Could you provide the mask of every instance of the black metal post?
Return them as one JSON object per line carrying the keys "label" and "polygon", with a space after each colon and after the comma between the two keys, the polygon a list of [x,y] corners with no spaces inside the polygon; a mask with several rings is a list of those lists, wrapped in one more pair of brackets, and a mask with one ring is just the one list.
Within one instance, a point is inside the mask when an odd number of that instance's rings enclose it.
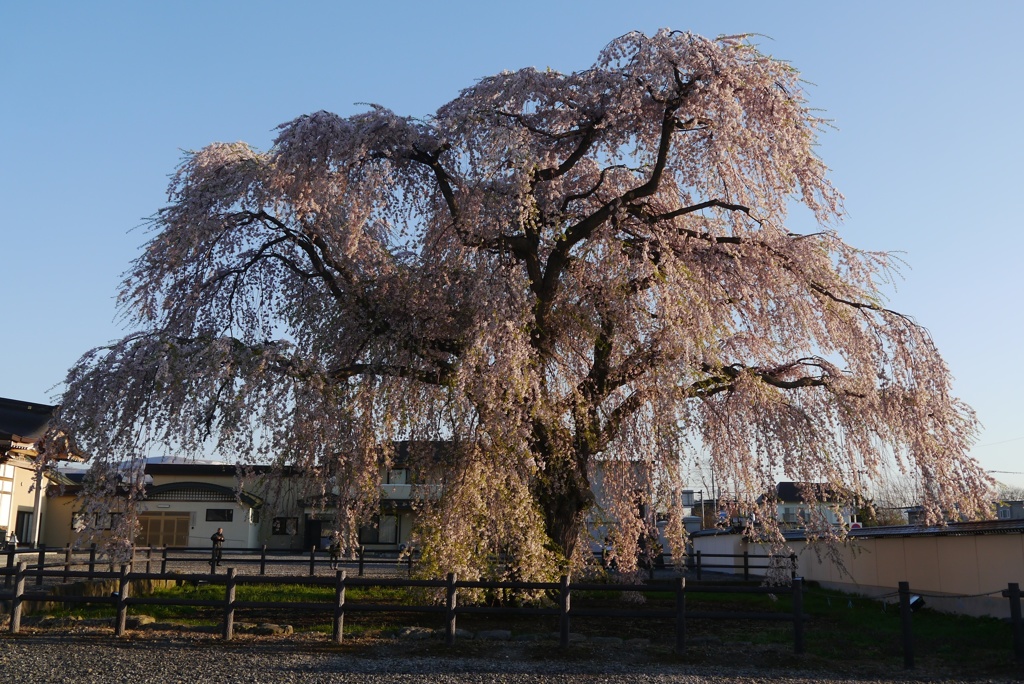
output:
{"label": "black metal post", "polygon": [[791,574],[791,580],[795,580],[797,576],[797,556],[795,552],[790,554]]}
{"label": "black metal post", "polygon": [[695,554],[696,556],[696,565],[697,579],[700,580],[702,579],[702,562],[701,551],[697,550]]}
{"label": "black metal post", "polygon": [[568,575],[562,575],[560,581],[560,647],[564,649],[568,647],[569,643],[570,625],[570,603],[571,601]]}
{"label": "black metal post", "polygon": [[265,543],[262,547],[261,555],[260,570],[260,575],[262,576],[266,574],[267,545]]}
{"label": "black metal post", "polygon": [[794,651],[797,655],[805,653],[804,632],[803,587],[803,578],[797,577],[792,580],[792,595],[794,630]]}
{"label": "black metal post", "polygon": [[89,553],[88,578],[89,580],[93,580],[95,571],[96,557],[97,546],[95,542],[91,544]]}
{"label": "black metal post", "polygon": [[39,545],[37,567],[38,573],[36,577],[36,586],[42,586],[43,582],[43,572],[45,568],[46,550],[44,545]]}
{"label": "black metal post", "polygon": [[743,555],[743,571],[744,581],[749,581],[749,551],[744,550]]}
{"label": "black metal post", "polygon": [[456,627],[456,609],[457,605],[456,578],[455,572],[447,574],[446,597],[446,632],[445,634],[446,644],[450,646],[454,644]]}
{"label": "black metal post", "polygon": [[675,647],[676,653],[681,655],[685,652],[686,632],[686,622],[685,618],[686,608],[685,585],[685,578],[679,576],[676,580],[676,643]]}
{"label": "black metal post", "polygon": [[1022,625],[1021,596],[1019,583],[1009,583],[1007,591],[1002,594],[1008,597],[1010,602],[1010,611],[1013,640],[1013,647],[1015,659],[1018,663],[1024,663],[1024,625]]}
{"label": "black metal post", "polygon": [[314,577],[315,573],[315,556],[317,548],[315,545],[311,547],[309,559],[309,575]]}
{"label": "black metal post", "polygon": [[913,642],[912,625],[912,611],[910,603],[910,592],[909,583],[905,581],[900,581],[898,587],[900,611],[902,642],[904,654],[904,665],[905,669],[914,669],[914,664]]}
{"label": "black metal post", "polygon": [[364,559],[365,547],[360,546],[358,550],[358,576],[360,577],[364,576]]}

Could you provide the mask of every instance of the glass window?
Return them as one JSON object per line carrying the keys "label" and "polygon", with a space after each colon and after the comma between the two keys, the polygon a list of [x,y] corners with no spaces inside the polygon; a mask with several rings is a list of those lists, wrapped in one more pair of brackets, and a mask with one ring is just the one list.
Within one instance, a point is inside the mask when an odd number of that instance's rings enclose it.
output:
{"label": "glass window", "polygon": [[285,535],[289,536],[297,534],[298,525],[297,522],[297,518],[291,517],[278,517],[273,519],[272,524],[272,535],[280,536]]}
{"label": "glass window", "polygon": [[228,508],[226,509],[216,509],[206,509],[206,522],[232,522],[233,518],[233,509]]}
{"label": "glass window", "polygon": [[398,540],[398,518],[394,515],[381,515],[376,517],[373,523],[360,528],[359,540],[361,544],[396,544]]}

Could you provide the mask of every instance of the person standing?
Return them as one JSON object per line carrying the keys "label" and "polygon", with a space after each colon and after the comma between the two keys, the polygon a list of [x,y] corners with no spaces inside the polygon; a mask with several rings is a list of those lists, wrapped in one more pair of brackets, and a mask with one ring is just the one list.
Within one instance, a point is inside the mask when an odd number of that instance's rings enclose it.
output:
{"label": "person standing", "polygon": [[331,538],[331,542],[329,547],[331,568],[336,570],[339,564],[341,548],[341,542],[339,532],[334,532]]}
{"label": "person standing", "polygon": [[211,570],[220,565],[222,559],[223,545],[225,541],[225,537],[223,532],[223,528],[218,528],[216,532],[211,537],[212,547]]}

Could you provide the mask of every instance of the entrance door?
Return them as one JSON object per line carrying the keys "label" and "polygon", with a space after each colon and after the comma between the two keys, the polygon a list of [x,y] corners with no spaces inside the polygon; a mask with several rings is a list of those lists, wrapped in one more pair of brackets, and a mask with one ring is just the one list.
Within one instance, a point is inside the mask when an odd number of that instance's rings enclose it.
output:
{"label": "entrance door", "polygon": [[187,547],[191,517],[190,513],[162,512],[148,512],[140,514],[140,532],[136,542],[141,546],[158,547],[162,546]]}
{"label": "entrance door", "polygon": [[322,521],[312,518],[307,513],[305,527],[304,548],[308,549],[314,546],[321,547],[322,525]]}
{"label": "entrance door", "polygon": [[24,544],[31,542],[33,515],[33,511],[18,511],[16,517],[15,532],[20,543]]}

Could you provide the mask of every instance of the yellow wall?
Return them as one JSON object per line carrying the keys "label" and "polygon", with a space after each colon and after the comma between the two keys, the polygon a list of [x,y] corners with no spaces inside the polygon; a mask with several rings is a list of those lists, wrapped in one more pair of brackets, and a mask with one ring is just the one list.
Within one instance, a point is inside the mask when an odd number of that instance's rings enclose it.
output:
{"label": "yellow wall", "polygon": [[[890,594],[897,589],[899,581],[908,581],[912,592],[924,595],[928,606],[944,611],[975,615],[1009,616],[1009,602],[999,594],[1013,581],[1024,586],[1024,533],[990,535],[926,536],[859,538],[838,549],[834,556],[801,542],[795,542],[790,545],[798,555],[798,575],[825,586],[869,597]],[[748,544],[737,534],[693,538],[694,549],[707,553],[768,553],[762,545]]]}

